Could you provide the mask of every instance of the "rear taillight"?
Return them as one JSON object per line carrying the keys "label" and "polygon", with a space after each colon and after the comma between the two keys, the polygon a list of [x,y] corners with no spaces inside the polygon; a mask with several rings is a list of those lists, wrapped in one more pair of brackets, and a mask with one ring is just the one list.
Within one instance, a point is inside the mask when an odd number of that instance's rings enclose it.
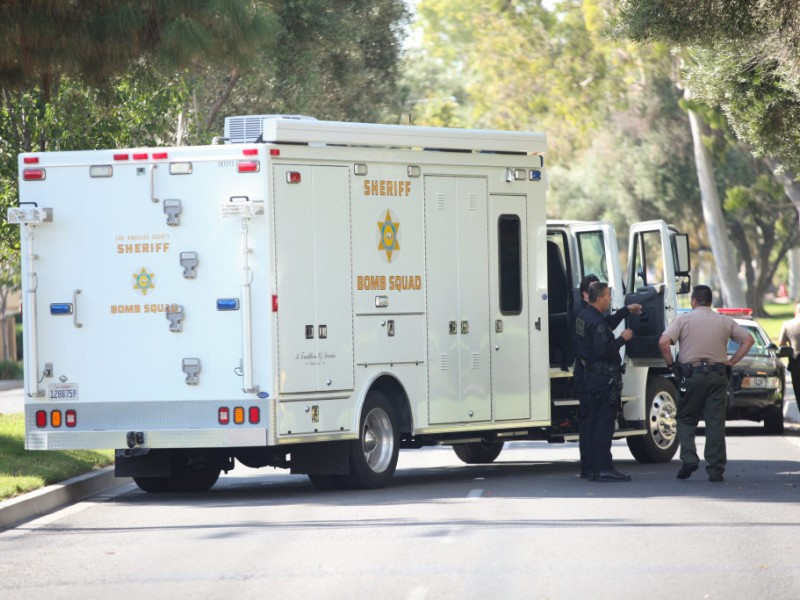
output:
{"label": "rear taillight", "polygon": [[42,428],[46,427],[47,423],[47,415],[46,411],[42,410],[38,410],[35,415],[36,425],[37,427]]}
{"label": "rear taillight", "polygon": [[255,406],[250,406],[248,413],[248,419],[251,424],[258,424],[260,421],[260,411],[259,407]]}
{"label": "rear taillight", "polygon": [[45,169],[39,168],[27,168],[23,170],[23,181],[38,181],[45,180],[46,176]]}

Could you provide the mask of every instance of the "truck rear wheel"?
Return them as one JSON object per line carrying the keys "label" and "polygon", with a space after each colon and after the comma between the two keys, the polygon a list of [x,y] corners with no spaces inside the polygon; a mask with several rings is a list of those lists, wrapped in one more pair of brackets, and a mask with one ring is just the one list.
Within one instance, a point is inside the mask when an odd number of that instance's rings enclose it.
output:
{"label": "truck rear wheel", "polygon": [[646,417],[646,434],[642,436],[631,436],[627,438],[628,447],[636,460],[643,463],[658,463],[670,461],[678,449],[677,432],[677,390],[670,380],[663,377],[655,377],[647,384]]}
{"label": "truck rear wheel", "polygon": [[474,464],[491,463],[499,456],[504,446],[504,442],[492,442],[482,441],[478,442],[455,444],[452,446],[456,456],[466,464]]}
{"label": "truck rear wheel", "polygon": [[350,474],[342,479],[347,487],[366,489],[380,488],[386,485],[395,472],[399,450],[399,433],[394,409],[386,396],[382,392],[370,391],[366,399],[361,413],[359,439],[352,442],[350,449]]}
{"label": "truck rear wheel", "polygon": [[169,478],[165,477],[133,477],[132,479],[140,489],[148,493],[162,493],[170,491]]}

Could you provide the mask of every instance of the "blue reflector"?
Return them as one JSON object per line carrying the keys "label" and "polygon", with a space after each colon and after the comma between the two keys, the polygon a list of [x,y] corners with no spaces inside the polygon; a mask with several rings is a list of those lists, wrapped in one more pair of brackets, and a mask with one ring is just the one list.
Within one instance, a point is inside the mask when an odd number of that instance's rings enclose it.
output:
{"label": "blue reflector", "polygon": [[529,177],[531,181],[540,181],[541,179],[541,171],[537,170],[531,170],[529,174]]}
{"label": "blue reflector", "polygon": [[223,298],[221,299],[217,299],[216,306],[217,304],[217,310],[224,311],[239,310],[239,298]]}
{"label": "blue reflector", "polygon": [[50,313],[53,315],[68,315],[73,313],[73,307],[72,303],[50,303]]}

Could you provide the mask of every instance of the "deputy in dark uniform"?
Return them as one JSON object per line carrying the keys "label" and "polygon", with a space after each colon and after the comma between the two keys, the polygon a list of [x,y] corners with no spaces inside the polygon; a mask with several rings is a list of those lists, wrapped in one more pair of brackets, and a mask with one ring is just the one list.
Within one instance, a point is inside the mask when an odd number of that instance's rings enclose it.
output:
{"label": "deputy in dark uniform", "polygon": [[[584,397],[585,393],[584,388],[585,371],[583,361],[576,359],[573,374],[573,382],[576,395],[580,401],[578,417],[580,464],[580,478],[590,478],[592,473],[589,463],[589,456],[591,452],[589,441],[589,434],[586,428],[588,422],[587,413],[587,401]],[[588,304],[588,295],[590,284],[601,281],[595,274],[589,274],[582,279],[579,286],[579,291],[581,295],[581,302],[573,313],[572,324],[573,341],[577,349],[577,343],[574,339],[575,324],[580,313]],[[605,321],[613,331],[623,319],[632,313],[641,314],[641,304],[632,304],[609,315],[604,315]]]}
{"label": "deputy in dark uniform", "polygon": [[[667,327],[659,340],[659,347],[668,367],[675,372],[679,387],[677,418],[677,436],[680,443],[680,456],[682,465],[677,475],[677,479],[687,479],[698,469],[699,459],[696,451],[695,432],[699,419],[705,420],[706,438],[705,451],[706,469],[710,482],[722,482],[726,463],[725,426],[728,381],[731,367],[737,363],[748,353],[754,342],[751,335],[731,318],[711,310],[712,292],[708,286],[699,285],[692,288],[691,303],[692,311],[681,315]],[[729,338],[741,344],[736,353],[728,360],[727,347]],[[678,362],[673,363],[670,346],[679,342]]]}
{"label": "deputy in dark uniform", "polygon": [[[622,386],[620,348],[634,336],[630,329],[624,330],[619,338],[615,338],[611,327],[604,315],[610,308],[611,294],[607,284],[603,282],[594,282],[589,286],[588,297],[589,305],[579,313],[575,326],[576,353],[584,369],[583,391],[580,395],[580,409],[579,428],[581,444],[581,460],[586,462],[586,468],[591,481],[629,481],[632,477],[613,468],[611,452],[611,446]],[[614,317],[623,312],[617,323],[628,313],[622,308]]]}

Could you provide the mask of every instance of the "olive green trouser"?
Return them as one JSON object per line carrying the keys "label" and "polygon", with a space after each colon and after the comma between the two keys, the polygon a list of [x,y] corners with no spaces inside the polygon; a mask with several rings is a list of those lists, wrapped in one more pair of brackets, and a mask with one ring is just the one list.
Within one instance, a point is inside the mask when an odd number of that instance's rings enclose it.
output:
{"label": "olive green trouser", "polygon": [[706,469],[709,475],[722,475],[726,465],[725,425],[728,379],[724,373],[706,373],[696,372],[679,387],[686,389],[679,394],[677,416],[677,434],[680,445],[680,459],[686,465],[699,465],[699,458],[696,451],[695,432],[700,417],[705,421],[706,439],[704,457],[707,464]]}

